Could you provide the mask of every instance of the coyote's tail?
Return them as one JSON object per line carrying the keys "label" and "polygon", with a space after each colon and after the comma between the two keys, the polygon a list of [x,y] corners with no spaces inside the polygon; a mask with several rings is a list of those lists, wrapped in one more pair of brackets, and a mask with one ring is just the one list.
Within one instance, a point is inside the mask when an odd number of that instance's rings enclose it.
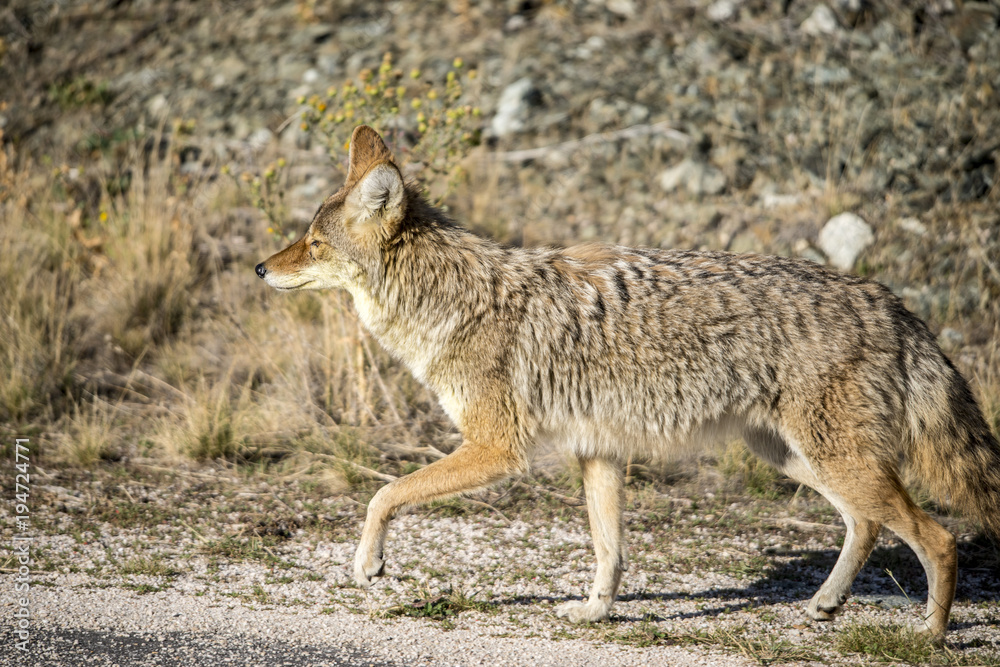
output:
{"label": "coyote's tail", "polygon": [[922,381],[911,387],[911,401],[908,411],[914,434],[907,456],[909,467],[936,497],[949,503],[964,515],[980,522],[996,542],[1000,543],[1000,445],[983,415],[967,383],[940,351],[935,350],[940,361],[933,370],[923,367]]}

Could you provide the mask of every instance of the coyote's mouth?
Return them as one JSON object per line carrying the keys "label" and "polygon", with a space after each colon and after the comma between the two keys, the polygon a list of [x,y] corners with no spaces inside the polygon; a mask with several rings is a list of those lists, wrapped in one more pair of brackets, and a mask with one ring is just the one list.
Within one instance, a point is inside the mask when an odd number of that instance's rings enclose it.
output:
{"label": "coyote's mouth", "polygon": [[297,285],[287,287],[281,286],[275,288],[281,291],[292,291],[300,289],[314,282],[313,280],[307,280]]}

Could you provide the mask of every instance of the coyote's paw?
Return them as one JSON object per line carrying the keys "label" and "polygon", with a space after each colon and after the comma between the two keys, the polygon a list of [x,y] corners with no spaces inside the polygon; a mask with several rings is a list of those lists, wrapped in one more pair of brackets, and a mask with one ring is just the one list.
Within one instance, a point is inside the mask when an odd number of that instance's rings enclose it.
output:
{"label": "coyote's paw", "polygon": [[369,588],[375,578],[383,575],[385,563],[380,556],[369,556],[366,558],[364,554],[359,551],[355,558],[354,567],[354,575],[356,583],[363,588]]}
{"label": "coyote's paw", "polygon": [[926,622],[920,621],[913,625],[913,630],[916,635],[926,638],[936,646],[941,647],[944,643],[944,637],[946,633],[946,628],[934,629]]}
{"label": "coyote's paw", "polygon": [[610,609],[608,605],[598,601],[580,602],[573,601],[562,604],[556,608],[555,612],[558,617],[566,619],[573,623],[581,623],[596,622],[604,620],[608,618]]}
{"label": "coyote's paw", "polygon": [[810,601],[807,607],[806,612],[807,616],[813,620],[820,621],[831,621],[842,609],[848,597],[849,593],[840,594],[833,596],[825,594],[821,589]]}

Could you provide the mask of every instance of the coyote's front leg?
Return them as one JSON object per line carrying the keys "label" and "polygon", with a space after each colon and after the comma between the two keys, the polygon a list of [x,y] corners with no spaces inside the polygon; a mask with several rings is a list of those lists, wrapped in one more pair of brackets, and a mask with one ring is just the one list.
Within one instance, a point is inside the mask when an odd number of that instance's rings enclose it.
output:
{"label": "coyote's front leg", "polygon": [[586,496],[588,512],[597,560],[597,569],[594,583],[588,602],[568,602],[556,608],[556,614],[575,623],[600,621],[607,618],[617,593],[622,574],[627,568],[623,526],[622,519],[624,507],[624,482],[621,466],[612,461],[596,458],[591,459],[579,458]]}
{"label": "coyote's front leg", "polygon": [[368,505],[367,515],[360,542],[355,555],[354,570],[355,579],[362,587],[369,587],[374,577],[382,575],[384,566],[383,549],[388,523],[399,509],[478,489],[499,481],[522,469],[524,456],[508,441],[494,441],[487,444],[466,439],[460,447],[444,458],[390,483],[379,490]]}

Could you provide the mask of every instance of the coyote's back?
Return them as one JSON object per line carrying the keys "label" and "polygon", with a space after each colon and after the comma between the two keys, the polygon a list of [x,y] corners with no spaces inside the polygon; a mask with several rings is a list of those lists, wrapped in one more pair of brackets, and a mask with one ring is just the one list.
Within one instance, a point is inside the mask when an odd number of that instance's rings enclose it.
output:
{"label": "coyote's back", "polygon": [[882,285],[800,260],[713,252],[644,250],[595,245],[564,249],[507,249],[452,224],[405,183],[379,136],[363,126],[353,134],[347,184],[322,205],[304,238],[256,267],[259,275],[278,289],[338,287],[350,290],[364,325],[432,390],[463,433],[463,444],[447,457],[385,486],[372,500],[355,561],[355,577],[364,586],[381,573],[387,524],[398,508],[476,489],[525,469],[530,448],[541,439],[557,440],[577,454],[581,463],[598,563],[594,587],[588,602],[568,602],[556,611],[576,622],[606,619],[625,567],[621,462],[633,453],[655,455],[711,437],[742,435],[752,450],[791,477],[820,491],[842,514],[848,529],[844,548],[832,573],[807,606],[808,616],[824,621],[840,610],[883,525],[895,531],[915,550],[929,577],[926,629],[940,638],[946,630],[957,575],[955,538],[914,504],[900,481],[900,467],[908,465],[933,490],[1000,533],[1000,450],[967,385],[941,351],[925,325]]}

